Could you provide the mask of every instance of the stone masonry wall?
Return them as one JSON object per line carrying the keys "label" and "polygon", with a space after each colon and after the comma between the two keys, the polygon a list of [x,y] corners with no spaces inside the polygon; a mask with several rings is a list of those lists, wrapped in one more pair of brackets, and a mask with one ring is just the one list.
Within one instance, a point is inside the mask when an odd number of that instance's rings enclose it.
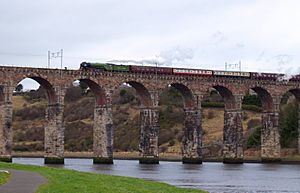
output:
{"label": "stone masonry wall", "polygon": [[63,158],[64,156],[64,136],[63,115],[63,105],[61,104],[55,104],[51,105],[48,105],[46,112],[46,118],[47,124],[45,127],[45,157],[54,158]]}
{"label": "stone masonry wall", "polygon": [[280,138],[278,124],[278,120],[279,116],[278,112],[264,112],[262,116],[262,124],[261,143],[261,155],[262,159],[276,159],[280,158]]}
{"label": "stone masonry wall", "polygon": [[183,158],[194,158],[201,159],[202,157],[202,148],[201,150],[202,144],[202,138],[201,117],[201,110],[197,110],[185,109],[184,112],[184,133],[182,141],[182,150]]}
{"label": "stone masonry wall", "polygon": [[94,114],[93,136],[93,145],[94,157],[99,158],[112,158],[113,156],[113,128],[112,115],[112,111],[111,107],[103,106],[105,107],[95,107]]}
{"label": "stone masonry wall", "polygon": [[159,114],[158,109],[152,108],[141,108],[140,111],[140,120],[141,126],[140,143],[139,147],[140,149],[140,153],[142,157],[158,157],[158,137],[159,127],[158,118]]}
{"label": "stone masonry wall", "polygon": [[243,159],[243,135],[242,118],[242,114],[240,110],[225,110],[224,115],[224,122],[223,143],[223,153],[224,161],[229,160],[227,161],[241,160]]}

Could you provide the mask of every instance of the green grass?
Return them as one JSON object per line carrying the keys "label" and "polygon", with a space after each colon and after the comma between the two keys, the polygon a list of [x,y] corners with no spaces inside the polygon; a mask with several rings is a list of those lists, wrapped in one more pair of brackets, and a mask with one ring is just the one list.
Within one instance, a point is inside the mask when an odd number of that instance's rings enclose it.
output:
{"label": "green grass", "polygon": [[4,172],[0,172],[0,185],[4,184],[8,182],[10,178],[10,174]]}
{"label": "green grass", "polygon": [[44,176],[48,179],[48,183],[43,185],[39,188],[38,192],[49,193],[74,193],[92,193],[96,192],[109,193],[164,193],[183,193],[192,193],[194,192],[203,193],[204,191],[192,189],[184,189],[178,188],[174,186],[163,183],[143,180],[135,178],[114,176],[101,174],[92,173],[75,171],[75,170],[60,169],[47,167],[29,165],[6,163],[0,161],[0,168],[4,169],[7,168],[37,172]]}

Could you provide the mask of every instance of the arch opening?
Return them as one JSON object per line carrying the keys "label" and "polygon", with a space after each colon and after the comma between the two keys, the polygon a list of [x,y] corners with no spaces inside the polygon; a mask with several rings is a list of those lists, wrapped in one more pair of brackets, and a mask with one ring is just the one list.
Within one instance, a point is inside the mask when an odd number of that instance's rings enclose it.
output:
{"label": "arch opening", "polygon": [[150,94],[146,87],[142,84],[138,82],[134,81],[129,81],[125,83],[126,86],[126,84],[134,88],[138,97],[139,97],[141,104],[142,105],[145,107],[149,107],[153,105],[152,103]]}
{"label": "arch opening", "polygon": [[201,156],[201,152],[199,152],[199,147],[201,144],[200,111],[197,107],[192,90],[184,84],[178,83],[173,83],[166,86],[164,90],[160,93],[159,100],[159,120],[158,120],[160,128],[158,139],[159,152],[163,155],[171,156],[175,156],[182,159],[184,163],[188,160],[193,162],[198,163],[202,161]]}
{"label": "arch opening", "polygon": [[73,81],[69,88],[67,88],[64,100],[65,107],[64,110],[65,140],[65,148],[66,154],[75,155],[80,152],[92,156],[93,154],[93,147],[94,137],[93,139],[94,113],[95,107],[101,107],[106,104],[104,90],[95,81],[88,79],[78,79]]}
{"label": "arch opening", "polygon": [[300,153],[300,136],[299,119],[300,119],[299,115],[300,93],[300,89],[291,89],[284,94],[281,99],[280,106],[279,118],[280,140],[280,144],[282,149],[283,155],[289,156],[293,156]]}
{"label": "arch opening", "polygon": [[246,159],[256,159],[261,157],[261,138],[263,126],[263,112],[269,112],[273,108],[272,103],[272,97],[266,89],[258,87],[255,87],[248,90],[245,94],[242,102],[243,106],[243,123],[244,133],[243,135],[245,140],[244,145],[244,155]]}
{"label": "arch opening", "polygon": [[53,87],[50,82],[45,79],[40,77],[36,77],[32,76],[33,77],[27,77],[34,80],[42,86],[42,87],[46,92],[46,96],[48,100],[49,105],[50,104],[52,104],[56,103],[56,96],[55,91]]}
{"label": "arch opening", "polygon": [[[55,91],[53,87],[49,81],[41,77],[29,76],[28,78],[24,78],[17,84],[12,96],[13,114],[13,147],[12,145],[13,151],[22,152],[37,152],[37,155],[43,155],[45,141],[44,137],[45,127],[47,123],[45,115],[46,113],[47,105],[51,105],[56,103],[56,96]],[[0,95],[0,100],[4,96]]]}
{"label": "arch opening", "polygon": [[180,157],[182,156],[182,141],[184,134],[185,129],[184,120],[185,115],[184,112],[184,108],[190,108],[193,106],[192,97],[191,91],[184,85],[178,83],[174,83],[167,86],[159,96],[159,121],[160,129],[159,133],[158,140],[159,153],[168,155],[169,154],[174,155]]}
{"label": "arch opening", "polygon": [[261,87],[254,87],[250,89],[252,90],[257,94],[260,99],[262,106],[263,111],[268,112],[272,112],[274,109],[274,105],[272,97],[270,93],[265,89]]}
{"label": "arch opening", "polygon": [[204,158],[222,158],[223,154],[223,148],[225,141],[224,137],[225,131],[224,132],[225,126],[225,112],[229,110],[234,110],[237,108],[235,98],[231,90],[225,86],[219,85],[213,85],[207,90],[202,101],[202,117],[203,139],[203,149],[202,153]]}
{"label": "arch opening", "polygon": [[124,153],[129,156],[139,157],[141,128],[141,113],[144,108],[152,107],[153,106],[150,94],[147,88],[141,83],[134,81],[128,81],[122,83],[115,90],[112,96],[112,110],[114,130],[114,143],[113,147],[115,156],[124,156]]}
{"label": "arch opening", "polygon": [[221,95],[221,96],[224,103],[225,109],[229,110],[231,109],[235,109],[236,107],[236,105],[234,97],[231,91],[227,88],[223,86],[217,85],[212,87]]}

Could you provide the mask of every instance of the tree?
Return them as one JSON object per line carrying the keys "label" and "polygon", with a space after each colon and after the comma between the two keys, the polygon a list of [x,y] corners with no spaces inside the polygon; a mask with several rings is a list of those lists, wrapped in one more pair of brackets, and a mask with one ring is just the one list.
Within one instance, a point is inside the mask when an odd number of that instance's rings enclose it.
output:
{"label": "tree", "polygon": [[22,84],[18,84],[15,89],[16,92],[22,92],[23,88],[23,85]]}
{"label": "tree", "polygon": [[294,142],[297,141],[298,131],[298,105],[296,101],[295,100],[285,105],[281,108],[280,114],[279,118],[280,117],[279,121],[280,133],[281,139],[280,137],[282,147],[292,147],[293,145],[294,144],[298,144]]}

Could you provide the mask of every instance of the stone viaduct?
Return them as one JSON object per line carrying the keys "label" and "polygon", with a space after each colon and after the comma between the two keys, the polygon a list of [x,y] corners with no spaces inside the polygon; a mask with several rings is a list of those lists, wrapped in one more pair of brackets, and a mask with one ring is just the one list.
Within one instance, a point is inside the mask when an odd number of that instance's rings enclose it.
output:
{"label": "stone viaduct", "polygon": [[158,113],[159,96],[162,91],[170,86],[179,90],[183,97],[185,117],[184,126],[184,135],[182,141],[182,157],[183,163],[202,163],[202,153],[201,100],[210,88],[215,88],[223,98],[225,103],[224,117],[223,152],[223,163],[243,163],[243,141],[242,112],[241,108],[243,96],[251,89],[255,91],[261,99],[263,107],[262,119],[261,158],[264,162],[280,160],[280,138],[278,125],[279,113],[279,105],[282,97],[285,93],[290,92],[295,95],[296,99],[300,101],[300,82],[285,82],[266,80],[255,80],[242,78],[189,76],[183,75],[164,75],[133,73],[87,71],[13,67],[0,67],[0,161],[11,161],[12,141],[12,96],[17,84],[25,78],[32,78],[46,89],[48,101],[48,106],[46,111],[45,142],[45,163],[64,163],[64,124],[63,120],[64,102],[64,96],[67,88],[76,80],[86,82],[94,94],[95,100],[93,134],[93,141],[94,163],[113,163],[113,141],[112,102],[111,97],[114,91],[125,82],[136,89],[141,102],[140,113],[140,163],[158,163],[159,111]]}

